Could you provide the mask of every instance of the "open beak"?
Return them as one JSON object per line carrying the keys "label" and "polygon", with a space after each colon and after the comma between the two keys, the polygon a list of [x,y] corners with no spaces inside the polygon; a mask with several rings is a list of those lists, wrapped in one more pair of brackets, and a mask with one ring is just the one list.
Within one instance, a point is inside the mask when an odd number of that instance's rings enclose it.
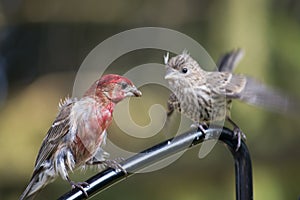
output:
{"label": "open beak", "polygon": [[134,86],[133,86],[129,89],[128,94],[128,96],[133,96],[138,97],[142,96],[142,92],[139,90]]}

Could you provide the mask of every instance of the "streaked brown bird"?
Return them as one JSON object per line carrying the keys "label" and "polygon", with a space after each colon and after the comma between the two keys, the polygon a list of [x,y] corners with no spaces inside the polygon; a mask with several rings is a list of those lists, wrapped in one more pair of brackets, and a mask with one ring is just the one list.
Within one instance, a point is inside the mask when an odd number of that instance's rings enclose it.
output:
{"label": "streaked brown bird", "polygon": [[241,130],[231,118],[230,113],[231,103],[233,99],[237,99],[252,105],[259,106],[275,111],[290,113],[295,111],[296,103],[290,100],[285,96],[278,92],[266,86],[252,78],[244,75],[232,73],[238,62],[242,57],[243,53],[239,48],[224,55],[220,61],[218,67],[219,71],[204,71],[197,62],[185,51],[181,54],[169,59],[169,55],[165,56],[166,73],[165,78],[167,80],[172,91],[168,101],[168,111],[167,115],[169,116],[176,110],[185,115],[197,124],[200,129],[204,132],[204,127],[208,127],[210,123],[226,120],[233,125],[235,134],[238,140],[237,147],[237,151],[240,146],[242,137],[245,140],[245,136]]}

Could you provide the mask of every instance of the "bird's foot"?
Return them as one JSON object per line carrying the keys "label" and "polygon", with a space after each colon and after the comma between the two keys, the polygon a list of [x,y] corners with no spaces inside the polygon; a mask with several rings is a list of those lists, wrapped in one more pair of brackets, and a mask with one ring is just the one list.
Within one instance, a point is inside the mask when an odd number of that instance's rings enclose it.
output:
{"label": "bird's foot", "polygon": [[246,136],[245,135],[241,130],[239,127],[234,127],[233,131],[234,135],[235,138],[236,136],[237,140],[237,145],[235,150],[238,151],[241,145],[241,141],[243,140],[244,141],[246,140]]}
{"label": "bird's foot", "polygon": [[125,173],[126,175],[127,173],[127,172],[118,161],[119,160],[121,161],[125,160],[123,158],[119,158],[116,160],[107,160],[103,161],[103,164],[108,167],[115,169],[117,172],[121,171]]}
{"label": "bird's foot", "polygon": [[225,118],[229,121],[228,122],[232,124],[233,128],[234,137],[236,137],[238,141],[236,149],[236,151],[238,151],[241,145],[241,140],[245,141],[246,140],[246,136],[245,135],[236,123],[228,116]]}
{"label": "bird's foot", "polygon": [[204,135],[207,129],[208,129],[208,125],[205,123],[201,123],[195,122],[197,123],[193,123],[191,126],[191,128],[197,128],[197,130],[201,131]]}
{"label": "bird's foot", "polygon": [[126,160],[123,158],[118,158],[114,160],[108,160],[110,159],[98,161],[96,160],[92,160],[91,162],[87,162],[87,164],[92,165],[99,165],[101,164],[107,167],[115,169],[117,172],[122,171],[127,175],[127,171],[123,168],[119,162]]}
{"label": "bird's foot", "polygon": [[76,182],[69,180],[68,180],[72,188],[73,189],[77,188],[81,190],[85,196],[87,198],[88,198],[88,194],[87,193],[84,189],[84,187],[88,187],[90,185],[86,182]]}

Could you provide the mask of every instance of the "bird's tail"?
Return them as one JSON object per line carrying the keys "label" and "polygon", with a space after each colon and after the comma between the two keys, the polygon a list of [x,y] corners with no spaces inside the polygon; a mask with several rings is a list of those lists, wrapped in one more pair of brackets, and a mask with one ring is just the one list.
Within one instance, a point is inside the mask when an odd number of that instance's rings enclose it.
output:
{"label": "bird's tail", "polygon": [[54,181],[55,177],[50,175],[50,173],[45,173],[43,170],[42,172],[36,173],[34,173],[30,181],[30,182],[20,197],[19,200],[26,200],[24,199],[30,200],[34,199],[34,198],[39,192],[43,188],[49,183],[53,181]]}
{"label": "bird's tail", "polygon": [[37,192],[36,190],[34,193],[33,187],[36,181],[36,178],[33,177],[28,185],[25,190],[20,197],[19,200],[32,199],[35,197],[33,196],[37,196],[33,194]]}

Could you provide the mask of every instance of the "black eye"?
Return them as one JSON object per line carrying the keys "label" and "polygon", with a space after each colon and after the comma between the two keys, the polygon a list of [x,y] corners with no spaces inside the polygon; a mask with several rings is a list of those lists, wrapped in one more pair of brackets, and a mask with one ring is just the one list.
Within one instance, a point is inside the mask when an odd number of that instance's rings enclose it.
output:
{"label": "black eye", "polygon": [[186,73],[188,72],[188,69],[186,68],[182,68],[181,72],[185,74]]}
{"label": "black eye", "polygon": [[124,89],[128,86],[128,84],[124,82],[122,83],[121,84],[121,88]]}

